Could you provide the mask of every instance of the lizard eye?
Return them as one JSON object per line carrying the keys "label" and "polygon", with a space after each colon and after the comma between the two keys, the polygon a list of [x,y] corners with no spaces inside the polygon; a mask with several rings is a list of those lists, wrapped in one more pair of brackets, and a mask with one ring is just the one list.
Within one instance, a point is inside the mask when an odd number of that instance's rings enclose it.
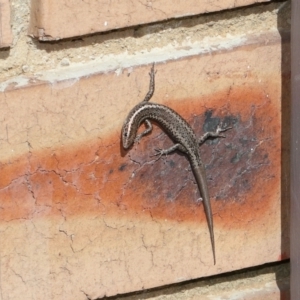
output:
{"label": "lizard eye", "polygon": [[128,137],[126,136],[128,135],[126,131],[124,134],[124,137]]}

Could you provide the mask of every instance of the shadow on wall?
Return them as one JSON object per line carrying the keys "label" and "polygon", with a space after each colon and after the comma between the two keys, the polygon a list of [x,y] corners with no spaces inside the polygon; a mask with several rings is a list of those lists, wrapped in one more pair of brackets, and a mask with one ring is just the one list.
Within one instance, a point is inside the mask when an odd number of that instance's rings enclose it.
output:
{"label": "shadow on wall", "polygon": [[[291,125],[290,121],[291,113],[291,40],[291,5],[290,0],[286,2],[282,2],[278,9],[277,27],[281,37],[281,72],[282,76],[281,85],[282,113],[282,125],[281,142],[282,146],[281,159],[281,250],[282,260],[290,258],[290,236],[289,232],[290,216],[290,133]],[[279,277],[276,272],[276,279],[278,287],[280,291],[280,300],[285,300],[290,299],[289,279],[284,282]],[[287,279],[289,278],[289,274],[287,274]]]}

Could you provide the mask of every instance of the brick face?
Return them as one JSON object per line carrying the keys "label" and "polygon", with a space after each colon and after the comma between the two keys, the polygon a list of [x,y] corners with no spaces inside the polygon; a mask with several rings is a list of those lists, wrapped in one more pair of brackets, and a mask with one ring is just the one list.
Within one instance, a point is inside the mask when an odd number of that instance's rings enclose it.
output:
{"label": "brick face", "polygon": [[0,106],[4,117],[1,124],[1,170],[0,187],[1,209],[1,234],[6,243],[1,246],[1,286],[4,299],[30,298],[33,293],[37,299],[90,299],[145,289],[276,261],[289,256],[288,244],[282,245],[282,233],[286,236],[288,224],[282,222],[285,203],[281,203],[281,86],[282,82],[280,37],[269,35],[269,44],[259,42],[208,55],[196,55],[157,64],[156,89],[153,101],[166,104],[180,113],[191,125],[199,136],[206,129],[222,121],[231,122],[235,127],[226,133],[226,138],[203,145],[200,150],[206,166],[215,225],[217,264],[213,265],[209,236],[205,216],[188,162],[183,155],[173,154],[156,162],[150,157],[156,147],[168,147],[171,143],[158,127],[129,152],[124,152],[120,146],[120,129],[128,112],[148,91],[150,65],[137,65],[119,72],[106,72],[50,84],[46,82],[29,83],[23,88],[8,87],[0,96]]}
{"label": "brick face", "polygon": [[10,5],[9,0],[0,0],[0,48],[7,47],[11,46],[12,40],[12,36],[10,20]]}
{"label": "brick face", "polygon": [[216,0],[212,1],[186,0],[178,0],[174,6],[174,1],[168,0],[149,1],[147,0],[136,0],[110,1],[106,0],[92,1],[71,0],[65,1],[57,1],[45,0],[41,1],[35,0],[31,0],[31,21],[29,33],[42,41],[57,40],[77,36],[92,34],[96,32],[103,32],[121,28],[156,22],[184,16],[191,16],[203,13],[213,12],[253,4],[259,2],[265,2],[269,0],[261,0],[257,1],[249,0]]}

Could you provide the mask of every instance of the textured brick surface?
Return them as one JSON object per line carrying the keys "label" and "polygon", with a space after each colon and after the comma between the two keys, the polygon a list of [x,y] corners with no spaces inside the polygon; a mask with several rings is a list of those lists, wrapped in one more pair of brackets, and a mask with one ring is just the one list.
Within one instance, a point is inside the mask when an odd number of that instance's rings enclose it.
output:
{"label": "textured brick surface", "polygon": [[76,36],[91,34],[96,32],[100,32],[154,22],[185,16],[189,16],[228,9],[253,4],[259,2],[264,2],[269,0],[215,0],[211,1],[185,0],[178,0],[174,6],[174,1],[159,0],[157,1],[139,0],[107,1],[109,0],[92,1],[70,0],[66,1],[36,0],[32,0],[31,17],[31,23],[29,33],[43,41],[54,40]]}
{"label": "textured brick surface", "polygon": [[224,121],[232,123],[235,127],[226,134],[227,138],[202,145],[201,152],[206,165],[215,224],[217,264],[213,265],[209,236],[205,216],[188,162],[184,156],[177,154],[171,155],[156,162],[150,157],[156,147],[167,147],[171,143],[158,127],[127,154],[120,148],[120,130],[128,111],[143,98],[148,89],[150,66],[136,66],[117,72],[108,72],[50,84],[31,81],[27,87],[19,88],[13,83],[0,94],[1,124],[0,164],[1,238],[6,242],[1,244],[1,294],[4,299],[43,299],[86,299],[134,291],[225,272],[279,260],[288,256],[287,224],[282,222],[286,204],[281,202],[281,107],[282,79],[280,38],[276,35],[268,37],[268,43],[262,42],[208,55],[187,57],[157,65],[156,90],[153,100],[170,106],[187,119],[198,135]]}
{"label": "textured brick surface", "polygon": [[4,47],[8,47],[11,45],[12,41],[12,34],[10,20],[10,5],[9,0],[0,0],[0,48]]}

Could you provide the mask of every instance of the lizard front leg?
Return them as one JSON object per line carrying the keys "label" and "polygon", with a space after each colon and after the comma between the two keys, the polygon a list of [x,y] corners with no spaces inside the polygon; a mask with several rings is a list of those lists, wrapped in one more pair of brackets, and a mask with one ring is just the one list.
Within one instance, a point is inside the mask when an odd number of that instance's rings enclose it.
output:
{"label": "lizard front leg", "polygon": [[158,160],[162,155],[166,155],[171,153],[177,150],[178,150],[182,152],[186,153],[186,150],[184,146],[183,147],[180,143],[176,143],[178,144],[175,144],[169,148],[165,149],[156,149],[154,150],[158,153],[154,153],[156,154],[152,155],[152,157],[154,156],[158,156]]}
{"label": "lizard front leg", "polygon": [[143,122],[145,122],[146,129],[141,133],[137,135],[134,141],[134,143],[139,143],[140,139],[144,136],[151,132],[153,127],[152,126],[151,122],[147,119]]}

